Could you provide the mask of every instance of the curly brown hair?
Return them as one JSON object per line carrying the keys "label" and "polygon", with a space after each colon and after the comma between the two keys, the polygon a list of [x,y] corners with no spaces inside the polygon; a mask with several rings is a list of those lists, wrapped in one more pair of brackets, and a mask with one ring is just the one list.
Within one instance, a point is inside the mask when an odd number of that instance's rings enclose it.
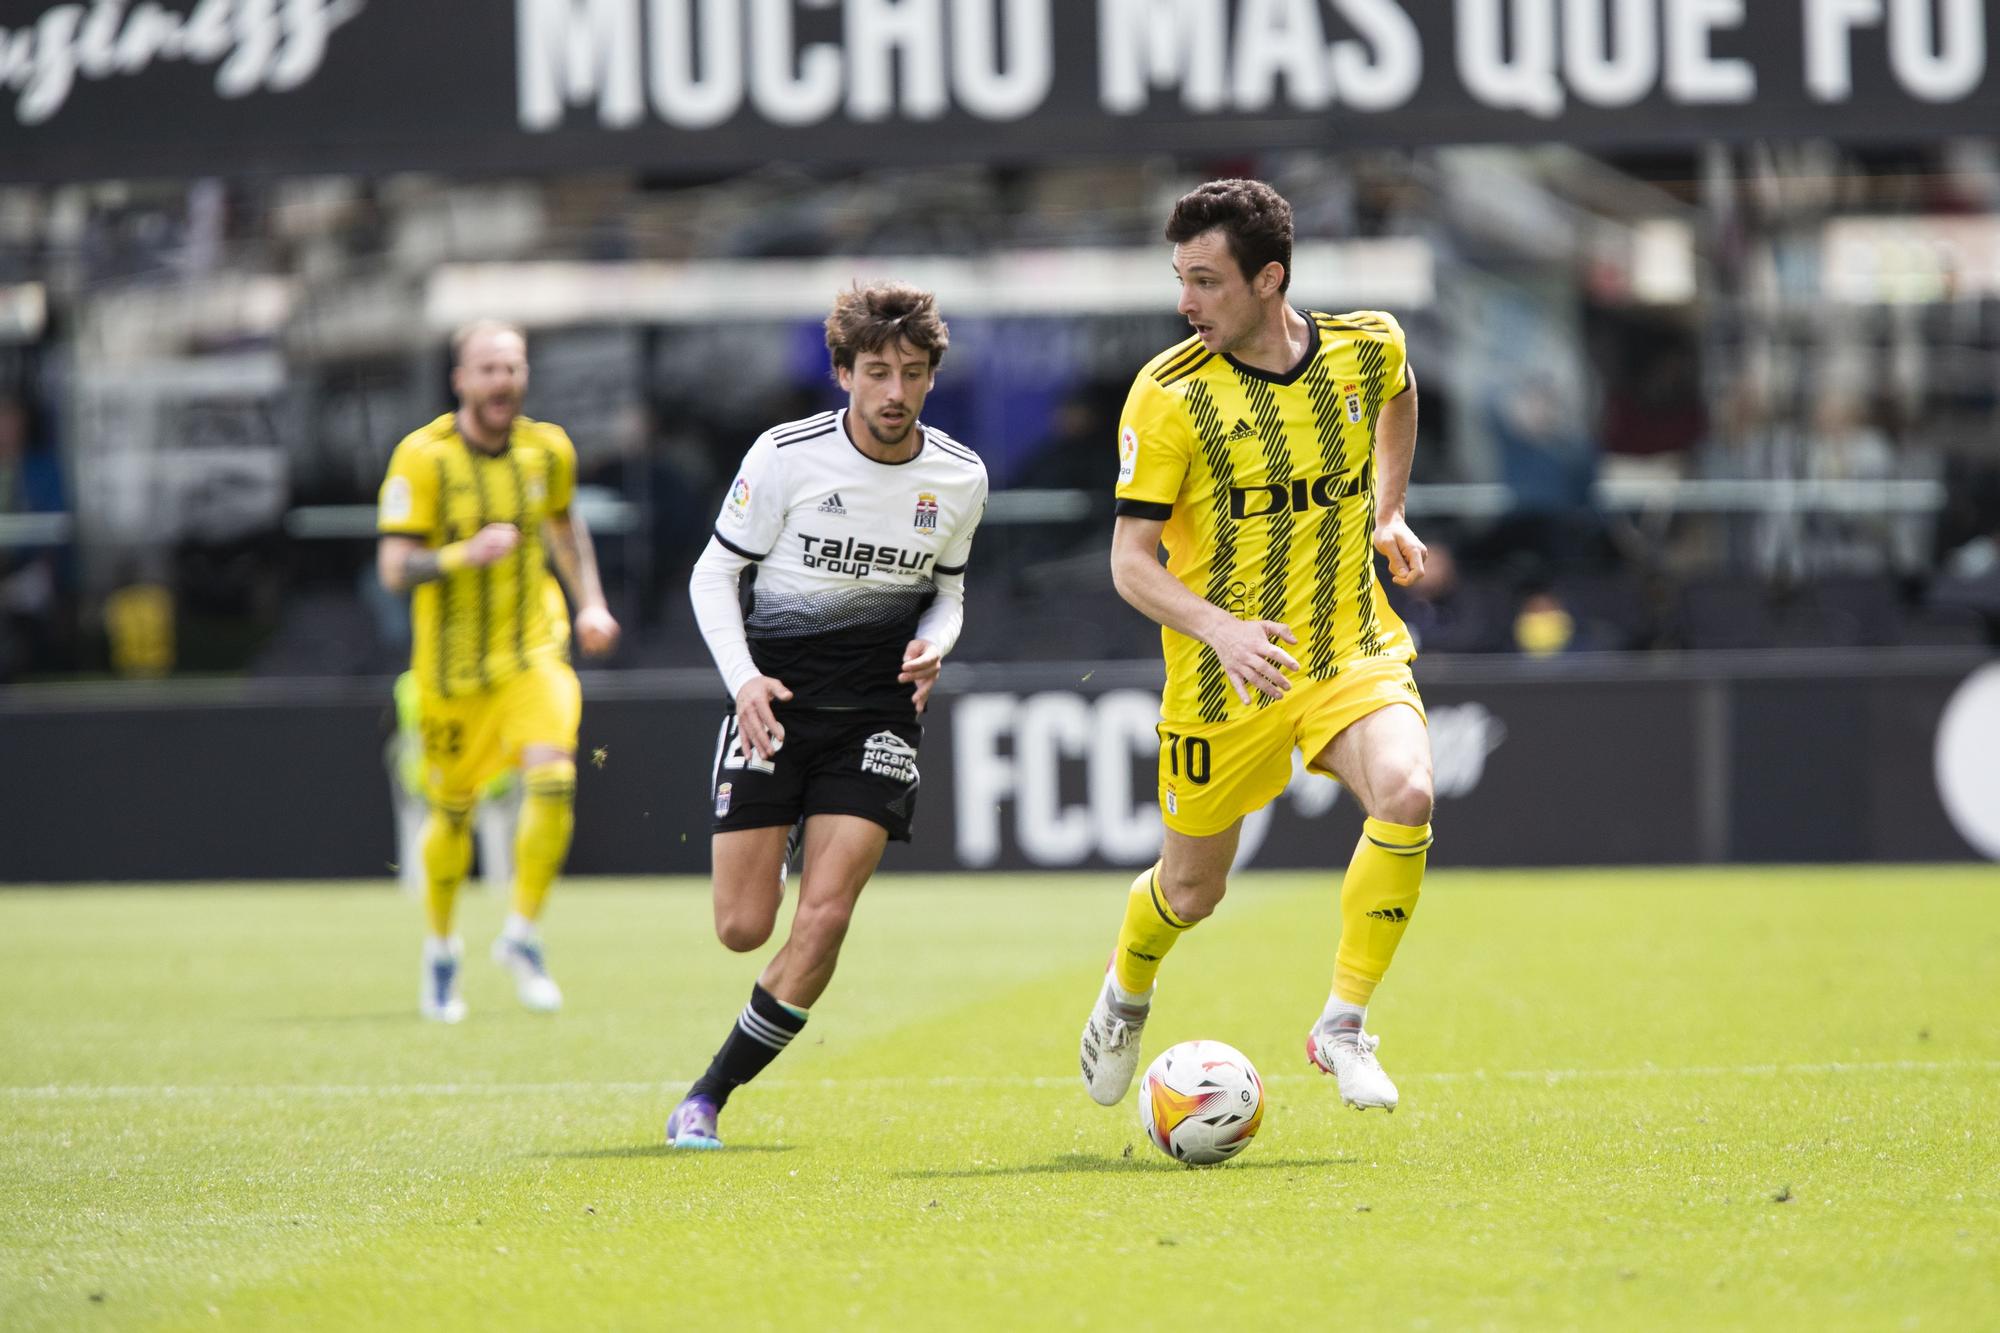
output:
{"label": "curly brown hair", "polygon": [[864,287],[858,284],[838,294],[825,324],[825,339],[834,370],[852,369],[859,354],[877,352],[901,338],[926,353],[934,370],[949,347],[949,328],[939,314],[933,293],[898,282],[879,282]]}
{"label": "curly brown hair", "polygon": [[1279,291],[1288,290],[1292,272],[1293,238],[1293,212],[1288,202],[1266,183],[1248,179],[1224,179],[1207,182],[1182,197],[1173,208],[1165,228],[1165,239],[1179,245],[1211,230],[1221,230],[1247,281],[1253,279],[1268,263],[1277,262],[1285,270]]}

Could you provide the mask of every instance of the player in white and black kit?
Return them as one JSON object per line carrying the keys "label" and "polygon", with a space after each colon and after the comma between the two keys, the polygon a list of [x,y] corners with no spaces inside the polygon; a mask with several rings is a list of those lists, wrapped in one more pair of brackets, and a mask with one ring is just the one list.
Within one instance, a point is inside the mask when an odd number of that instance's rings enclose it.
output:
{"label": "player in white and black kit", "polygon": [[[826,344],[848,407],[772,428],[747,453],[690,583],[698,623],[735,703],[722,725],[714,766],[712,862],[717,937],[733,951],[755,950],[770,939],[785,884],[789,835],[803,820],[804,856],[798,902],[789,937],[756,981],[751,998],[711,1063],[667,1120],[666,1138],[673,1147],[718,1148],[717,1116],[733,1090],[758,1075],[798,1033],[831,979],[856,901],[891,839],[908,840],[918,787],[919,715],[962,623],[964,572],[988,491],[985,469],[976,453],[917,419],[949,339],[932,294],[895,283],[843,291],[826,322]],[[756,566],[746,615],[738,591],[741,571]]]}

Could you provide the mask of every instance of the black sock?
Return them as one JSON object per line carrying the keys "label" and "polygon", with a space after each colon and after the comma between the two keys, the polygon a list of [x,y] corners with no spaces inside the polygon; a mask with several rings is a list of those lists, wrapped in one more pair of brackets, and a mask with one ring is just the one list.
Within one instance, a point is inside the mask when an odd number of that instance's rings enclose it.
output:
{"label": "black sock", "polygon": [[707,1095],[720,1110],[734,1090],[760,1074],[804,1027],[807,1019],[787,1008],[759,983],[705,1073],[694,1083],[689,1095]]}

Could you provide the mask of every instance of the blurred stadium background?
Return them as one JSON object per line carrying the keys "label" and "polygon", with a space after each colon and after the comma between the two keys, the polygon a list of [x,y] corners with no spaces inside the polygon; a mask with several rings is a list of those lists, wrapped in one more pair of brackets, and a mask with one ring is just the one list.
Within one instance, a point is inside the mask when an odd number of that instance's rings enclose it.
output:
{"label": "blurred stadium background", "polygon": [[[1157,636],[1112,590],[1106,568],[1116,412],[1136,367],[1181,334],[1160,223],[1175,196],[1215,174],[1269,178],[1298,211],[1297,300],[1323,309],[1389,308],[1407,325],[1425,396],[1411,512],[1436,568],[1397,603],[1420,636],[1439,753],[1440,865],[1960,859],[2000,856],[2000,444],[2000,90],[1993,7],[1980,1],[1304,0],[846,0],[846,4],[523,0],[468,10],[436,0],[0,5],[0,787],[0,880],[381,876],[396,857],[385,752],[407,618],[373,581],[372,498],[394,441],[448,403],[446,333],[474,315],[518,319],[532,331],[530,412],[571,429],[625,646],[587,681],[577,873],[705,870],[704,756],[720,695],[688,610],[684,579],[739,454],[762,426],[834,403],[817,325],[835,288],[891,274],[936,288],[954,337],[928,417],[980,448],[997,486],[972,573],[968,626],[932,721],[924,830],[893,868],[1092,867],[1149,860]],[[1350,809],[1330,784],[1302,778],[1247,839],[1257,865],[1313,865]]]}

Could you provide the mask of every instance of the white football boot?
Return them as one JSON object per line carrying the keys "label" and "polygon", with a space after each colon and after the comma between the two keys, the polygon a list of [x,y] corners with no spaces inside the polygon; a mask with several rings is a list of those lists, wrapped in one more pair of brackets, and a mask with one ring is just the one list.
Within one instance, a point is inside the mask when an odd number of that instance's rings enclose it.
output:
{"label": "white football boot", "polygon": [[1307,1052],[1312,1063],[1322,1072],[1335,1076],[1342,1102],[1356,1109],[1382,1108],[1392,1113],[1398,1104],[1398,1090],[1383,1070],[1375,1054],[1381,1038],[1362,1032],[1358,1040],[1337,1038],[1334,1033],[1316,1029],[1308,1035]]}
{"label": "white football boot", "polygon": [[1123,1098],[1138,1067],[1141,1048],[1140,1038],[1149,1013],[1152,991],[1148,990],[1148,1004],[1135,1007],[1119,1003],[1114,995],[1112,979],[1108,974],[1080,1038],[1080,1068],[1090,1097],[1103,1106],[1115,1105]]}
{"label": "white football boot", "polygon": [[420,1013],[423,1018],[448,1024],[459,1023],[465,1016],[468,1009],[459,992],[459,976],[462,947],[456,936],[442,945],[427,937],[424,943],[420,983]]}
{"label": "white football boot", "polygon": [[518,999],[523,1006],[533,1012],[552,1013],[559,1011],[562,1005],[562,993],[548,972],[542,955],[539,939],[514,939],[503,934],[495,939],[491,953],[493,960],[511,974],[515,981]]}

